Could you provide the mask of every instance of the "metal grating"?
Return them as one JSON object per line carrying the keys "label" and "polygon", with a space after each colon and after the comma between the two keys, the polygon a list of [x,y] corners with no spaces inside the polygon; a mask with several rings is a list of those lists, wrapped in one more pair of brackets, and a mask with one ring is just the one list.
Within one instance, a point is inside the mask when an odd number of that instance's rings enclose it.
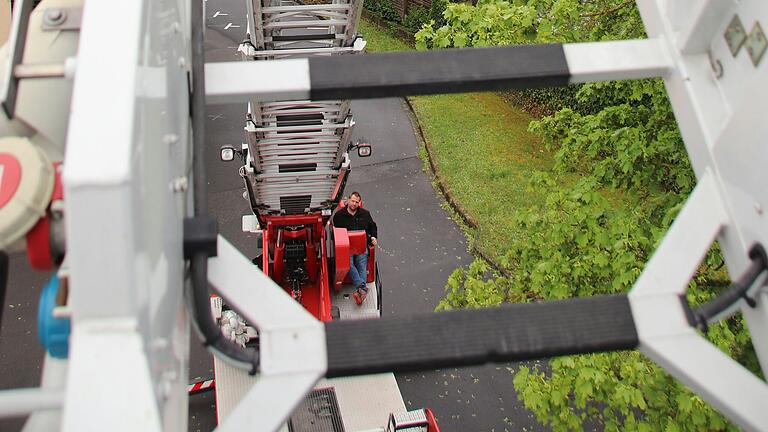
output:
{"label": "metal grating", "polygon": [[294,214],[303,213],[310,207],[312,195],[303,195],[301,196],[280,196],[280,205],[281,209],[285,211],[286,214]]}
{"label": "metal grating", "polygon": [[296,409],[292,415],[288,423],[289,432],[343,432],[345,431],[341,416],[339,405],[333,388],[315,389],[308,395]]}

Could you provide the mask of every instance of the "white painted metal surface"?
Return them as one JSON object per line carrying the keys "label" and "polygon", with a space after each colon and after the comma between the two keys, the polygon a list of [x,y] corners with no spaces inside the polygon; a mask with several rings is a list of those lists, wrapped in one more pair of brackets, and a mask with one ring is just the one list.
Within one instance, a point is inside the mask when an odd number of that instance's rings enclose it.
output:
{"label": "white painted metal surface", "polygon": [[[748,250],[756,243],[768,246],[768,227],[763,210],[768,203],[768,189],[764,188],[768,149],[765,144],[768,124],[763,118],[768,109],[768,61],[756,62],[743,46],[733,51],[728,47],[727,29],[736,19],[744,22],[746,33],[768,21],[768,3],[761,1],[695,1],[639,0],[638,5],[649,36],[662,42],[675,65],[663,78],[699,184],[630,294],[633,312],[638,328],[642,351],[691,388],[742,428],[749,430],[763,430],[768,424],[768,413],[764,408],[768,395],[768,386],[701,337],[687,323],[682,309],[675,304],[713,240],[718,240],[732,278],[736,279],[749,265]],[[747,307],[743,300],[738,303],[746,318],[763,372],[768,370],[768,341],[764,336],[768,331],[768,298],[763,287],[755,294],[756,308]]]}
{"label": "white painted metal surface", "polygon": [[[323,325],[313,317],[225,239],[219,235],[218,256],[209,260],[208,279],[229,305],[234,305],[250,324],[258,327],[260,342],[260,371],[252,380],[247,393],[241,393],[242,385],[226,379],[219,384],[217,375],[225,368],[220,360],[216,362],[217,384],[217,394],[227,412],[227,418],[219,417],[220,427],[216,430],[229,431],[241,431],[244,425],[258,424],[265,430],[277,430],[294,408],[322,376],[327,366],[327,359]],[[231,397],[221,393],[230,391],[237,395]],[[247,372],[243,371],[240,377],[248,378]],[[235,385],[231,390],[227,385]]]}
{"label": "white painted metal surface", "polygon": [[[310,86],[309,75],[309,64],[307,59],[287,59],[279,61],[259,62],[254,61],[210,63],[206,64],[206,97],[209,104],[248,102],[255,100],[281,101],[286,100],[308,99]],[[255,77],[269,77],[269,79],[260,79]]]}
{"label": "white painted metal surface", "polygon": [[[175,192],[172,185],[187,175],[189,125],[187,77],[189,29],[188,2],[180,0],[162,2],[146,1],[122,2],[86,2],[83,11],[77,70],[74,84],[64,172],[67,254],[70,271],[69,305],[72,313],[69,377],[63,423],[64,431],[82,431],[99,424],[100,429],[115,431],[187,430],[187,370],[189,331],[183,300],[184,261],[182,254],[182,221],[187,209],[186,194]],[[119,55],[109,55],[118,47]]]}
{"label": "white painted metal surface", "polygon": [[634,319],[640,340],[640,350],[718,408],[729,417],[737,420],[747,430],[761,430],[768,422],[768,411],[761,408],[768,399],[768,386],[698,334],[697,330],[690,326],[680,301],[699,265],[717,236],[728,222],[713,174],[707,171],[648,264],[629,295]]}
{"label": "white painted metal surface", "polygon": [[23,388],[8,390],[0,393],[0,416],[5,417],[22,417],[36,411],[45,410],[60,410],[64,402],[64,394],[63,389]]}
{"label": "white painted metal surface", "polygon": [[603,42],[564,44],[563,48],[571,77],[569,83],[580,83],[611,80],[622,80],[661,77],[672,67],[672,60],[666,51],[664,43],[656,39]]}
{"label": "white painted metal surface", "polygon": [[155,381],[152,376],[152,366],[144,348],[145,336],[141,334],[137,320],[128,318],[120,319],[109,318],[101,320],[87,320],[74,326],[70,341],[70,353],[68,382],[62,422],[62,431],[77,431],[90,430],[95,424],[113,431],[127,432],[140,430],[150,432],[168,429],[180,430],[179,423],[185,423],[187,418],[180,418],[179,413],[186,413],[186,406],[174,406],[165,424],[162,418],[160,402],[175,398],[185,390],[186,384],[179,389],[169,382],[165,388],[155,388]]}
{"label": "white painted metal surface", "polygon": [[[69,363],[67,359],[57,359],[46,354],[43,364],[41,382],[41,388],[63,392],[66,386]],[[62,409],[38,411],[29,416],[23,427],[22,432],[46,432],[50,431],[61,430],[61,425]]]}

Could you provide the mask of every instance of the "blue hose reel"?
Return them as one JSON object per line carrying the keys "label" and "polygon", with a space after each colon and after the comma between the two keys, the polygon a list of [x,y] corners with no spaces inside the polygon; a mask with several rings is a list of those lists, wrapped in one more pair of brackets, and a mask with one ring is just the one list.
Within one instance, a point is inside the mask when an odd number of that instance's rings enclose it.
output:
{"label": "blue hose reel", "polygon": [[56,299],[59,289],[59,280],[58,276],[54,275],[43,289],[40,299],[38,310],[38,334],[41,343],[51,356],[57,358],[68,358],[70,327],[70,318],[57,318],[53,316],[53,310],[57,306]]}

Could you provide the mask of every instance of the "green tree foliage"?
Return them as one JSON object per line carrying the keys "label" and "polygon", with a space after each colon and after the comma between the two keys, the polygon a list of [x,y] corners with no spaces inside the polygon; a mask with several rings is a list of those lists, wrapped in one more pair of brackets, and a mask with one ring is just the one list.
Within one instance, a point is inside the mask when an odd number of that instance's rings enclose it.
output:
{"label": "green tree foliage", "polygon": [[379,17],[396,25],[402,25],[409,32],[413,34],[420,30],[425,24],[432,23],[432,25],[441,26],[445,24],[443,13],[448,3],[448,0],[433,0],[428,8],[416,5],[407,8],[405,19],[401,19],[394,5],[393,0],[365,0],[364,5],[365,9],[369,12]]}
{"label": "green tree foliage", "polygon": [[383,19],[398,23],[400,22],[400,17],[394,6],[390,0],[364,0],[364,8]]}
{"label": "green tree foliage", "polygon": [[[591,84],[550,93],[537,93],[558,109],[529,126],[555,154],[555,172],[532,177],[530,187],[547,191],[544,202],[519,210],[513,218],[518,230],[527,233],[514,241],[499,261],[508,276],[490,276],[485,265],[477,261],[467,269],[458,269],[450,276],[441,309],[480,307],[502,303],[626,292],[632,285],[696,182],[661,80],[642,80]],[[585,419],[601,420],[607,430],[670,431],[722,430],[735,429],[718,413],[638,352],[621,352],[556,358],[549,363],[550,371],[522,366],[513,381],[526,406],[554,430],[580,430]],[[448,4],[443,14],[445,24],[427,23],[416,34],[417,49],[425,49],[531,43],[595,41],[644,37],[643,26],[633,1],[601,0],[480,0],[476,6],[464,3]],[[706,336],[722,350],[755,371],[759,369],[742,318],[734,318],[712,327]],[[695,305],[711,298],[726,284],[719,250],[713,247],[691,284],[687,299]],[[629,197],[637,206],[614,205],[608,197],[617,194]],[[561,173],[578,173],[580,180],[573,184],[563,183]]]}
{"label": "green tree foliage", "polygon": [[695,182],[675,120],[661,81],[657,80],[632,81],[589,84],[581,87],[576,95],[575,109],[565,107],[553,116],[546,117],[531,124],[531,130],[540,135],[548,148],[557,150],[555,157],[558,171],[587,174],[584,167],[589,167],[589,173],[602,184],[630,189],[640,193],[671,193],[677,195],[690,191]]}

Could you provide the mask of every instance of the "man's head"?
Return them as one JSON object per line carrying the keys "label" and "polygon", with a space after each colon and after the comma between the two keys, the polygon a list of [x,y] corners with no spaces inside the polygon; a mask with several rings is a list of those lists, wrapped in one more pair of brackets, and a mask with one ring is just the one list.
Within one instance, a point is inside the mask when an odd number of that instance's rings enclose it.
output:
{"label": "man's head", "polygon": [[347,203],[348,210],[354,212],[357,210],[360,205],[361,201],[361,197],[360,193],[355,191],[351,193]]}

